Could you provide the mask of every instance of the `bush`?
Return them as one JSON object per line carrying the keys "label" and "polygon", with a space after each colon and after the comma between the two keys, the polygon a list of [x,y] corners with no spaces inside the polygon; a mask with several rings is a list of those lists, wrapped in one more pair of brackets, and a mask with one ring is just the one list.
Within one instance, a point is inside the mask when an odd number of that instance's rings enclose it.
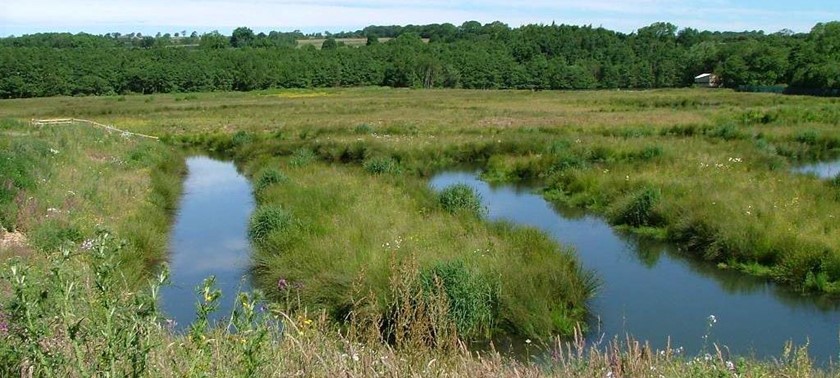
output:
{"label": "bush", "polygon": [[356,126],[355,126],[353,130],[355,134],[371,134],[374,132],[374,128],[371,125],[367,124],[360,124]]}
{"label": "bush", "polygon": [[483,214],[484,210],[481,204],[481,197],[473,188],[465,184],[454,184],[443,189],[438,196],[440,203],[443,209],[451,213],[465,212],[479,216]]}
{"label": "bush", "polygon": [[397,161],[392,158],[388,157],[379,157],[366,160],[363,164],[363,168],[368,172],[374,174],[399,174],[401,170]]}
{"label": "bush", "polygon": [[430,268],[424,269],[421,273],[421,280],[425,293],[436,293],[438,289],[445,293],[448,300],[450,317],[462,337],[478,336],[481,332],[489,333],[493,326],[498,305],[498,288],[483,277],[468,270],[465,264],[460,261],[440,262]]}
{"label": "bush", "polygon": [[292,216],[284,210],[275,206],[267,205],[258,208],[254,213],[251,218],[248,229],[248,236],[251,241],[258,244],[265,242],[270,235],[275,232],[288,230],[292,226],[293,220]]}
{"label": "bush", "polygon": [[660,191],[651,187],[646,187],[626,197],[624,201],[619,201],[613,210],[610,215],[610,221],[614,224],[622,224],[634,227],[649,226],[656,226],[661,220],[660,216],[655,212],[654,208],[660,198]]}
{"label": "bush", "polygon": [[812,130],[805,130],[797,133],[793,138],[798,142],[809,145],[814,145],[818,144],[819,136],[816,131]]}
{"label": "bush", "polygon": [[315,160],[316,156],[313,151],[305,148],[302,148],[295,151],[292,155],[289,162],[291,166],[296,167],[302,167],[307,165],[311,163]]}
{"label": "bush", "polygon": [[259,193],[261,192],[270,186],[277,184],[283,183],[288,181],[288,177],[280,171],[272,168],[268,168],[261,173],[256,181],[254,189],[255,193]]}
{"label": "bush", "polygon": [[237,147],[253,142],[253,135],[247,132],[243,131],[238,131],[233,135],[231,139],[231,143],[233,147]]}
{"label": "bush", "polygon": [[728,141],[733,140],[739,139],[743,139],[744,135],[735,124],[728,123],[719,126],[709,131],[707,134],[709,137],[718,138]]}
{"label": "bush", "polygon": [[572,144],[570,141],[563,139],[559,139],[551,142],[546,149],[546,153],[554,155],[555,154],[559,154],[563,153],[567,151],[571,148]]}

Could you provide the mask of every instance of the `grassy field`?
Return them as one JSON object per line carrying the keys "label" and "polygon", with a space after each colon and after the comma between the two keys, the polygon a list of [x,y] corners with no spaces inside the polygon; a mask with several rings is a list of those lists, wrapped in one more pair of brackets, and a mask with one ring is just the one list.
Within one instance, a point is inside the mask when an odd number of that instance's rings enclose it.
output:
{"label": "grassy field", "polygon": [[[260,154],[287,155],[305,147],[321,161],[363,164],[369,158],[392,158],[409,175],[424,176],[449,165],[468,163],[486,167],[485,179],[507,181],[538,178],[546,184],[546,195],[550,200],[583,207],[605,215],[614,223],[682,243],[693,255],[754,274],[765,275],[804,290],[830,292],[840,291],[840,238],[836,184],[788,172],[794,164],[837,156],[840,145],[838,100],[693,89],[638,92],[417,91],[372,88],[328,91],[281,91],[250,93],[15,100],[0,103],[0,116],[21,118],[70,116],[91,118],[145,133],[167,137],[172,141],[221,149],[233,148],[247,161]],[[234,148],[234,138],[257,141],[246,148]],[[630,217],[635,208],[645,214]]]}
{"label": "grassy field", "polygon": [[[365,46],[367,42],[367,38],[338,38],[335,42],[341,42],[348,46],[353,47]],[[327,40],[324,38],[320,38],[318,39],[301,39],[297,40],[298,47],[304,47],[309,45],[314,46],[319,50],[323,44]],[[385,42],[391,38],[380,38],[379,41],[381,42]]]}
{"label": "grassy field", "polygon": [[[793,349],[776,363],[730,359],[709,349],[709,358],[656,353],[627,340],[605,351],[579,346],[561,351],[550,341],[551,361],[544,364],[508,361],[492,353],[480,359],[460,349],[459,342],[502,332],[526,336],[571,335],[582,318],[594,282],[578,268],[573,253],[537,232],[483,221],[466,194],[455,189],[444,199],[428,190],[424,180],[437,170],[465,164],[483,167],[486,181],[542,181],[546,198],[601,214],[618,227],[680,243],[688,254],[749,273],[766,276],[808,292],[840,293],[840,189],[835,182],[790,173],[793,164],[840,156],[839,100],[690,89],[635,92],[422,91],[366,88],[339,90],[0,100],[1,163],[0,223],[27,242],[0,248],[2,258],[28,256],[28,284],[9,274],[1,320],[13,318],[0,358],[9,372],[23,356],[42,374],[89,376],[91,372],[157,371],[159,375],[193,375],[210,370],[219,375],[287,374],[482,375],[637,376],[715,376],[737,373],[746,376],[804,376],[828,374],[811,368],[804,350]],[[235,327],[211,330],[195,324],[187,336],[170,335],[154,304],[155,290],[120,290],[143,281],[142,267],[161,259],[183,168],[178,145],[214,150],[232,157],[253,182],[258,206],[250,227],[258,285],[273,304],[260,313],[251,297],[244,296]],[[84,118],[163,138],[163,143],[134,140],[82,127],[32,129],[25,120],[52,117]],[[120,248],[95,237],[100,227],[127,241]],[[198,312],[213,309],[214,293],[208,287]],[[64,295],[40,297],[36,280]],[[110,277],[101,268],[115,266],[126,277]],[[114,262],[106,256],[113,248],[123,251]]]}
{"label": "grassy field", "polygon": [[[310,45],[320,49],[327,38],[308,38],[306,39],[297,39],[297,46],[302,48]],[[365,46],[367,43],[367,38],[336,38],[336,42],[340,43],[344,43],[346,46],[353,47]],[[378,39],[379,43],[383,43],[387,42],[393,38],[382,37]],[[429,40],[424,38],[422,42],[428,43]]]}

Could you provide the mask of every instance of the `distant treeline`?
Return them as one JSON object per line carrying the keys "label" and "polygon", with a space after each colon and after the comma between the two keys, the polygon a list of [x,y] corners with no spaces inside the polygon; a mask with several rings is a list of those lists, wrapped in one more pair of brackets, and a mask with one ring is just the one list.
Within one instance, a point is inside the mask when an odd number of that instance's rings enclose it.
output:
{"label": "distant treeline", "polygon": [[[840,83],[840,22],[818,23],[809,33],[715,32],[681,29],[669,23],[655,23],[629,34],[589,26],[533,25],[511,28],[501,22],[406,26],[373,26],[354,32],[327,35],[322,49],[297,46],[297,40],[310,37],[299,32],[256,33],[245,27],[238,28],[228,37],[218,33],[145,36],[113,33],[101,36],[86,34],[52,33],[0,38],[0,98],[138,93],[152,93],[358,86],[549,89],[652,88],[690,86],[697,74],[708,72],[717,74],[725,87],[782,85],[804,92],[837,93]],[[367,46],[345,47],[338,38],[368,38]],[[378,38],[394,38],[379,44]]]}

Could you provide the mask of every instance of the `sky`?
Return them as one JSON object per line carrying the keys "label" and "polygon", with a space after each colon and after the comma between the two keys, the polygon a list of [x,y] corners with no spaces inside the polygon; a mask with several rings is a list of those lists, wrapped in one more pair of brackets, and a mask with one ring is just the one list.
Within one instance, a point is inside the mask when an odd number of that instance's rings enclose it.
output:
{"label": "sky", "polygon": [[457,25],[469,20],[483,22],[501,21],[513,27],[525,24],[556,24],[590,25],[628,33],[658,21],[670,22],[681,28],[691,27],[703,30],[728,31],[761,30],[771,33],[786,29],[807,33],[816,23],[840,20],[840,0],[583,0],[531,0],[527,1],[499,0],[473,1],[413,0],[404,1],[360,0],[142,0],[0,0],[0,36],[18,35],[42,32],[84,32],[96,34],[140,32],[147,35],[185,31],[202,33],[217,30],[225,35],[238,26],[247,26],[258,32],[275,30],[284,31],[300,30],[305,32],[358,30],[368,25],[393,25],[443,23],[448,22]]}

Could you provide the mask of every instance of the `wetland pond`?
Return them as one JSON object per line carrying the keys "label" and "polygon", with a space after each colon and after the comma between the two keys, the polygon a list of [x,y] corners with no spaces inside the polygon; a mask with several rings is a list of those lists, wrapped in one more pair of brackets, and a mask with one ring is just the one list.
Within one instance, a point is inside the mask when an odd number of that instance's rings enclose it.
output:
{"label": "wetland pond", "polygon": [[812,174],[822,179],[831,179],[840,175],[840,159],[837,160],[820,162],[801,166],[794,168],[794,172],[806,174]]}
{"label": "wetland pond", "polygon": [[215,276],[215,287],[222,291],[218,310],[213,314],[212,321],[229,318],[234,304],[236,293],[242,290],[250,290],[249,272],[251,260],[250,246],[247,237],[247,223],[254,206],[254,202],[249,181],[238,173],[233,163],[215,160],[204,156],[195,156],[187,159],[188,173],[169,242],[169,262],[171,285],[161,288],[161,306],[167,317],[174,320],[176,330],[184,330],[195,318],[195,307],[200,298],[196,291],[206,277]]}
{"label": "wetland pond", "polygon": [[[764,280],[732,271],[722,270],[713,265],[686,257],[673,245],[621,233],[613,229],[602,219],[578,210],[555,207],[530,188],[510,185],[492,186],[478,179],[475,172],[452,171],[439,174],[431,179],[430,185],[435,191],[460,182],[472,187],[480,194],[490,220],[506,220],[516,224],[541,229],[562,244],[574,247],[584,267],[595,272],[602,284],[591,304],[593,315],[587,337],[590,342],[607,342],[616,337],[622,339],[628,334],[639,340],[647,340],[654,349],[663,349],[669,344],[675,349],[682,347],[688,356],[714,352],[713,343],[727,348],[732,355],[763,357],[781,356],[785,343],[792,340],[797,346],[808,343],[810,356],[821,362],[837,361],[840,350],[840,301],[822,297],[805,297]],[[710,316],[714,316],[715,322],[710,325]]]}
{"label": "wetland pond", "polygon": [[[587,338],[592,342],[603,341],[628,334],[640,340],[648,340],[653,348],[663,348],[670,342],[672,348],[683,347],[687,356],[714,350],[712,343],[726,346],[732,354],[761,357],[780,356],[786,340],[801,345],[808,343],[810,355],[820,361],[837,361],[840,350],[840,301],[822,297],[805,297],[761,279],[726,270],[684,256],[672,245],[621,233],[613,229],[600,218],[578,210],[554,207],[530,188],[510,185],[492,186],[477,179],[476,172],[453,171],[435,175],[429,184],[436,190],[457,183],[464,183],[479,191],[490,220],[503,220],[540,229],[561,243],[575,248],[583,267],[594,271],[603,284],[591,304],[593,314]],[[176,330],[182,330],[195,319],[195,303],[200,299],[196,289],[206,277],[213,275],[222,295],[214,320],[229,318],[237,291],[250,289],[250,248],[247,238],[247,223],[254,206],[251,187],[247,179],[238,173],[233,163],[198,156],[187,159],[189,171],[170,239],[170,267],[172,284],[161,290],[161,305],[165,314],[177,322]],[[709,318],[712,314],[717,321],[710,327]]]}

